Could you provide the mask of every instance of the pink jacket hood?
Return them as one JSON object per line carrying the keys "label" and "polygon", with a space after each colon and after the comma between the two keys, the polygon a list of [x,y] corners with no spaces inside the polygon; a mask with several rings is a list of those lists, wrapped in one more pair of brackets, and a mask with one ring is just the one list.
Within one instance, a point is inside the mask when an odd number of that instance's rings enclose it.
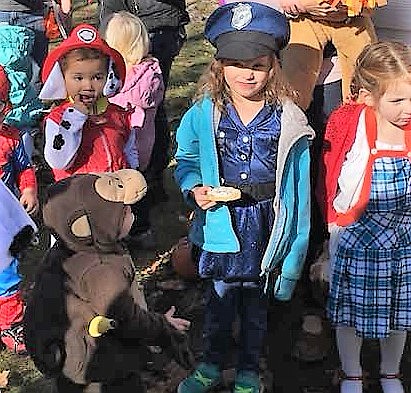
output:
{"label": "pink jacket hood", "polygon": [[131,125],[134,127],[143,127],[145,116],[145,110],[149,108],[157,108],[158,104],[163,100],[164,92],[164,86],[162,78],[162,73],[157,58],[148,58],[128,69],[125,82],[122,91],[109,100],[125,108],[130,106],[135,110],[131,117]]}

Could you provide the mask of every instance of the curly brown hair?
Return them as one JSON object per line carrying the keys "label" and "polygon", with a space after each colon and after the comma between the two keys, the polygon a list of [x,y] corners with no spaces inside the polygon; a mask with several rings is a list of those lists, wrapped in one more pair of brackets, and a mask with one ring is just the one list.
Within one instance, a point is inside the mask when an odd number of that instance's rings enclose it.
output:
{"label": "curly brown hair", "polygon": [[[225,81],[223,69],[224,67],[224,59],[213,59],[200,78],[198,84],[197,92],[194,98],[195,101],[200,101],[206,96],[210,96],[219,111],[224,112],[224,108],[226,103],[231,101],[231,96],[229,87]],[[273,104],[281,102],[283,99],[288,98],[295,100],[296,96],[296,92],[291,89],[284,76],[278,59],[274,56],[272,56],[270,75],[264,90],[264,98],[267,103]]]}
{"label": "curly brown hair", "polygon": [[356,61],[355,69],[350,88],[354,101],[358,96],[360,89],[365,89],[371,93],[374,97],[379,98],[384,94],[389,84],[396,80],[403,79],[407,79],[411,81],[411,48],[404,43],[391,41],[381,41],[366,46],[358,57]]}

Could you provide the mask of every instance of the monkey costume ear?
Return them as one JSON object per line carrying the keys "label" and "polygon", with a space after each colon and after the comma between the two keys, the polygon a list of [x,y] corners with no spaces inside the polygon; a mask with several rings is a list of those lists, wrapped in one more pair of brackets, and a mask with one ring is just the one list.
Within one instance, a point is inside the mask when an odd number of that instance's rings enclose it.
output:
{"label": "monkey costume ear", "polygon": [[71,228],[72,233],[77,237],[84,238],[91,236],[91,229],[86,215],[84,215],[78,218],[72,223]]}

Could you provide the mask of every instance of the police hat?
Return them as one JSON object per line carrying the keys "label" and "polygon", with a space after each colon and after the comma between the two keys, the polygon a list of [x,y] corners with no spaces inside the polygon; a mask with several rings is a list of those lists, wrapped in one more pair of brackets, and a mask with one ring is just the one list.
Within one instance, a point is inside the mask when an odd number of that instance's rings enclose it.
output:
{"label": "police hat", "polygon": [[259,3],[251,2],[234,2],[221,6],[214,11],[207,20],[204,33],[206,38],[217,50],[215,58],[219,59],[224,58],[230,59],[247,60],[274,53],[278,56],[278,52],[286,46],[289,40],[290,31],[288,22],[284,14],[273,8]]}

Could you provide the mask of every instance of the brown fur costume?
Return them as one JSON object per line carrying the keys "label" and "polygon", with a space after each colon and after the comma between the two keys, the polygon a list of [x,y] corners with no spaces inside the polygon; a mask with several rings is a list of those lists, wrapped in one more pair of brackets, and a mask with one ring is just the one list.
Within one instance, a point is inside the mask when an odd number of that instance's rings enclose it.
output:
{"label": "brown fur costume", "polygon": [[[147,343],[152,341],[159,345],[179,347],[185,344],[182,333],[172,328],[163,315],[145,311],[139,305],[139,295],[133,262],[119,238],[124,224],[125,206],[135,203],[144,196],[146,189],[145,179],[137,171],[126,169],[111,173],[77,175],[60,181],[51,187],[43,212],[45,223],[59,240],[48,253],[37,275],[32,295],[28,303],[25,317],[27,350],[38,368],[47,375],[55,378],[58,392],[129,392],[140,393],[145,391],[139,379],[139,367],[144,361]],[[100,315],[115,321],[114,329],[107,330],[100,335],[91,335],[90,322]]]}

